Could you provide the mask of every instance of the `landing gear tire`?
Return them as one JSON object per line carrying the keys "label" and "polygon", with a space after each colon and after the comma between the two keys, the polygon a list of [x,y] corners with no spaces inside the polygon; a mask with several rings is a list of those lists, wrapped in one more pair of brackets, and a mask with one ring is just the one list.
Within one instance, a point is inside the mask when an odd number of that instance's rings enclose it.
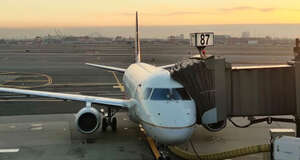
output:
{"label": "landing gear tire", "polygon": [[114,117],[112,119],[111,128],[112,126],[112,131],[116,132],[117,128],[117,119],[118,118]]}
{"label": "landing gear tire", "polygon": [[102,121],[102,131],[106,131],[106,130],[108,126],[107,118],[103,118]]}

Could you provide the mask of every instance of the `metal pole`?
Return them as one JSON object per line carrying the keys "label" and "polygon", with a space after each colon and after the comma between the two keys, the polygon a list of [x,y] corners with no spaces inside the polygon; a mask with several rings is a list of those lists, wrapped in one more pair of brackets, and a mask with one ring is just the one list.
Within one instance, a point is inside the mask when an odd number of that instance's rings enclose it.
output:
{"label": "metal pole", "polygon": [[296,47],[294,47],[295,59],[295,79],[296,85],[295,83],[296,89],[296,111],[295,115],[296,127],[296,137],[300,137],[300,50],[299,45],[300,47],[300,43],[299,39],[296,39]]}

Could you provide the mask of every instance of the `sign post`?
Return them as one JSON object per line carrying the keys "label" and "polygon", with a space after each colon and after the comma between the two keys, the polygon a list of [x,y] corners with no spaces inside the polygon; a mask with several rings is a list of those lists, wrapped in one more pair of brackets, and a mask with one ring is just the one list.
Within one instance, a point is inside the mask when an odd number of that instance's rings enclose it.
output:
{"label": "sign post", "polygon": [[209,46],[213,46],[214,44],[214,33],[212,32],[199,32],[197,33],[191,33],[190,36],[190,43],[191,47],[196,47],[198,49],[199,53],[202,58],[206,58],[205,51],[205,47]]}

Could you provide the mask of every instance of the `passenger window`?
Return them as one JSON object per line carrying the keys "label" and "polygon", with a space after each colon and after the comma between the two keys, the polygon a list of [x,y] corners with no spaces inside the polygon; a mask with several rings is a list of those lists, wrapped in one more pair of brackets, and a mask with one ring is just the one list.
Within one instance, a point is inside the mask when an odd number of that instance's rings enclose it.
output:
{"label": "passenger window", "polygon": [[155,88],[153,91],[151,98],[151,100],[170,100],[170,90],[167,88]]}
{"label": "passenger window", "polygon": [[145,100],[149,99],[150,94],[151,96],[152,88],[146,88],[144,94],[144,98]]}

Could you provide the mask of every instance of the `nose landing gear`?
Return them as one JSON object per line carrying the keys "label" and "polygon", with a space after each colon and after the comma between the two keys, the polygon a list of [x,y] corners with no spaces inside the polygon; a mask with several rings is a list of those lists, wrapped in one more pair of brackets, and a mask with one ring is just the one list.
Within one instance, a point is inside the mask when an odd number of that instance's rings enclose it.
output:
{"label": "nose landing gear", "polygon": [[157,159],[160,160],[171,160],[171,158],[169,156],[168,147],[165,145],[159,145],[158,149],[161,156]]}

